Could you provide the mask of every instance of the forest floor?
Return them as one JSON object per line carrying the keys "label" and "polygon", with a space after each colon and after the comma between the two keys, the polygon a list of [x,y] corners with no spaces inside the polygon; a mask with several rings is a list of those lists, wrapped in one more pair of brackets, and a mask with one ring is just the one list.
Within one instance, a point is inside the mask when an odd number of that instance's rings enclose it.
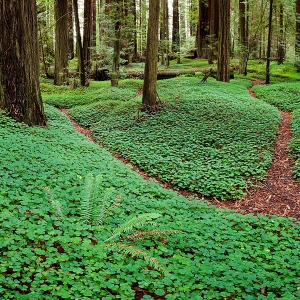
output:
{"label": "forest floor", "polygon": [[[278,131],[278,135],[274,147],[274,155],[272,163],[267,172],[267,177],[265,182],[257,183],[257,187],[249,189],[243,199],[230,201],[221,201],[215,198],[202,198],[201,196],[191,192],[183,190],[179,191],[175,189],[171,183],[163,183],[156,179],[164,188],[173,189],[179,194],[186,196],[194,196],[208,201],[213,205],[220,208],[234,209],[239,212],[246,213],[260,214],[267,215],[272,214],[284,217],[292,217],[300,221],[300,186],[298,181],[293,178],[292,173],[292,164],[288,156],[288,144],[291,138],[290,122],[292,118],[290,113],[280,111],[281,121]],[[68,109],[60,109],[60,111],[68,117],[78,132],[82,133],[95,143],[90,130],[82,127],[68,116]],[[141,170],[136,167],[133,169],[147,180],[152,180],[153,176],[149,176]],[[261,80],[252,81],[252,85],[263,84]],[[129,163],[123,158],[118,156],[115,157],[125,163]],[[253,97],[257,97],[250,87],[249,92]]]}

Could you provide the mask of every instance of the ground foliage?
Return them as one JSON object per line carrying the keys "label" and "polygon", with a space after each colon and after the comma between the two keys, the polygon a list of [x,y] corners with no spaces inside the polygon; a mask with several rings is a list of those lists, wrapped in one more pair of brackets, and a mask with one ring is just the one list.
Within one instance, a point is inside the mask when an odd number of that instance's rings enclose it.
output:
{"label": "ground foliage", "polygon": [[292,120],[291,125],[292,133],[293,137],[290,143],[289,153],[292,159],[294,164],[294,168],[293,170],[295,178],[300,179],[300,165],[299,161],[300,157],[300,96],[300,82],[285,82],[283,83],[274,84],[268,85],[260,85],[253,88],[257,96],[267,102],[275,106],[284,111],[292,112]]}
{"label": "ground foliage", "polygon": [[[2,112],[0,116],[1,158],[0,166],[1,188],[0,214],[1,218],[0,233],[1,262],[0,267],[0,299],[134,299],[134,285],[166,299],[243,299],[300,299],[299,237],[300,231],[299,223],[294,223],[292,219],[237,214],[232,211],[210,207],[203,202],[189,200],[170,191],[165,190],[153,182],[147,182],[116,160],[107,152],[77,133],[67,119],[53,108],[46,106],[49,128],[31,127],[13,121]],[[162,215],[157,221],[161,230],[183,230],[165,239],[150,238],[135,242],[138,246],[147,250],[169,270],[163,274],[148,266],[144,260],[130,257],[115,251],[108,252],[97,244],[97,240],[109,237],[116,227],[128,219],[128,215],[138,215],[144,213],[157,213]],[[112,215],[107,217],[104,225],[94,229],[80,222],[80,210],[84,180],[87,174],[101,175],[101,190],[112,188],[116,196],[122,195],[121,202]],[[51,190],[54,197],[59,200],[67,220],[58,219],[55,215],[44,187]],[[150,295],[143,298],[151,299]]]}
{"label": "ground foliage", "polygon": [[250,81],[243,79],[234,80],[230,85],[210,79],[207,84],[201,84],[199,78],[179,77],[158,82],[158,97],[162,109],[156,113],[149,115],[140,111],[140,97],[130,100],[125,97],[116,101],[112,100],[99,101],[83,106],[77,106],[70,110],[72,117],[85,127],[91,127],[94,137],[112,152],[121,155],[147,172],[165,182],[170,182],[178,188],[185,189],[221,199],[242,198],[244,189],[252,185],[255,181],[264,179],[266,175],[266,170],[272,159],[273,145],[277,132],[279,117],[278,110],[262,101],[250,97],[247,91]]}

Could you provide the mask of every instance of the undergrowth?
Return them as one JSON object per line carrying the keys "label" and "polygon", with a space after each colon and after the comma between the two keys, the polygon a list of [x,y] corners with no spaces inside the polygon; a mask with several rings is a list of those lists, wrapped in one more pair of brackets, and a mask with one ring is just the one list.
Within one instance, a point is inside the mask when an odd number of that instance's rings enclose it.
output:
{"label": "undergrowth", "polygon": [[[188,201],[172,192],[164,190],[152,182],[146,182],[115,160],[106,152],[76,133],[67,120],[52,108],[47,107],[50,128],[29,127],[14,122],[2,114],[0,118],[0,134],[2,139],[0,175],[2,179],[1,198],[1,247],[0,294],[3,299],[97,299],[134,299],[133,286],[138,286],[158,296],[163,296],[167,299],[223,299],[230,297],[245,299],[272,299],[278,297],[285,299],[296,299],[300,297],[299,290],[299,226],[290,220],[276,217],[245,216],[229,211],[216,209],[198,201]],[[156,270],[148,267],[144,260],[125,255],[114,251],[108,253],[96,244],[97,237],[105,238],[132,213],[158,213],[163,216],[158,220],[160,229],[183,230],[164,241],[153,237],[137,242],[138,246],[147,250],[166,265],[168,272],[163,276]],[[103,179],[100,183],[102,190],[111,187],[116,194],[122,193],[123,197],[113,214],[107,217],[105,225],[93,232],[77,221],[80,217],[81,191],[84,183],[83,179],[88,173],[101,174]],[[55,197],[60,200],[65,214],[74,222],[64,222],[53,215],[48,196],[43,189],[49,186]]]}
{"label": "undergrowth", "polygon": [[[198,200],[185,198],[163,188],[151,181],[145,181],[138,175],[116,160],[107,152],[77,133],[66,118],[53,108],[46,106],[49,128],[31,127],[17,123],[0,112],[0,131],[1,147],[0,176],[1,180],[0,199],[0,251],[1,255],[0,270],[0,299],[93,299],[110,300],[114,299],[131,300],[135,298],[134,286],[150,292],[146,298],[163,297],[168,300],[203,299],[274,299],[279,298],[289,300],[300,298],[299,238],[300,234],[299,223],[294,223],[292,219],[238,214],[232,211],[218,209]],[[130,215],[138,215],[152,212],[162,216],[156,220],[160,229],[181,231],[164,239],[151,236],[135,242],[136,246],[146,250],[166,267],[167,272],[163,275],[140,258],[125,255],[113,250],[108,252],[97,244],[98,240],[107,239],[115,229],[126,221]],[[112,198],[122,194],[119,204],[105,220],[105,224],[96,230],[90,230],[90,225],[79,222],[81,216],[80,209],[84,179],[89,173],[101,176],[100,187],[103,191],[111,187]],[[60,201],[62,210],[70,222],[59,219],[53,212],[45,187],[50,188],[54,198]],[[145,231],[154,228],[146,225]],[[120,240],[126,236],[121,235]]]}
{"label": "undergrowth", "polygon": [[258,180],[263,180],[266,175],[266,170],[272,159],[273,150],[272,146],[277,133],[279,114],[277,110],[264,102],[250,97],[246,89],[250,83],[248,79],[240,78],[229,84],[217,82],[210,78],[207,84],[201,84],[198,78],[181,77],[157,82],[159,99],[164,104],[163,109],[156,113],[150,115],[140,112],[140,97],[129,100],[107,101],[98,101],[94,103],[82,106],[78,106],[70,110],[72,117],[86,127],[91,127],[94,137],[112,152],[121,155],[147,172],[163,181],[171,182],[175,187],[200,193],[204,196],[212,196],[223,200],[241,198],[245,189]]}
{"label": "undergrowth", "polygon": [[292,135],[292,139],[289,145],[289,153],[294,165],[293,171],[295,178],[300,179],[300,162],[299,164],[300,156],[300,95],[300,82],[291,82],[289,83],[285,83],[266,85],[260,85],[253,88],[257,96],[267,102],[275,106],[284,111],[292,112],[292,120],[291,125]]}

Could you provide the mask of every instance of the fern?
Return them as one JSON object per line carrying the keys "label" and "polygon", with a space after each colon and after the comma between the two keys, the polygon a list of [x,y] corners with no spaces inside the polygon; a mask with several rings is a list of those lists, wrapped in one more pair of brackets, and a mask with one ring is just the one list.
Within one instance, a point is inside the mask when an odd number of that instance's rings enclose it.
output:
{"label": "fern", "polygon": [[63,219],[64,219],[64,216],[61,204],[58,200],[56,200],[51,192],[49,187],[44,187],[45,190],[50,198],[49,201],[51,205],[54,210],[54,212],[57,216],[58,218]]}
{"label": "fern", "polygon": [[153,236],[157,236],[161,238],[165,241],[166,237],[166,235],[175,234],[180,232],[182,231],[176,230],[169,230],[153,229],[155,230],[145,231],[137,231],[132,234],[128,235],[126,238],[127,241],[133,240],[134,241],[145,238],[146,237]]}
{"label": "fern", "polygon": [[86,178],[85,185],[85,191],[82,204],[82,218],[86,224],[94,224],[99,225],[103,224],[104,218],[108,215],[110,211],[118,205],[122,195],[118,195],[112,202],[113,197],[113,193],[114,189],[112,188],[108,188],[104,190],[100,188],[102,179],[103,179],[101,175],[97,175],[95,178],[92,174],[88,174]]}
{"label": "fern", "polygon": [[111,240],[121,235],[122,233],[131,231],[133,228],[134,227],[140,227],[146,224],[146,223],[151,224],[153,224],[154,223],[150,220],[157,218],[161,216],[160,214],[156,213],[148,213],[138,216],[134,217],[127,221],[121,225],[115,230],[113,232],[111,236],[106,241],[106,242]]}
{"label": "fern", "polygon": [[[119,203],[121,196],[119,195],[112,201],[114,189],[110,188],[104,190],[100,188],[102,178],[101,174],[95,177],[89,173],[86,177],[84,195],[81,208],[82,209],[81,213],[83,222],[87,224],[92,224],[99,225],[103,224],[105,218]],[[102,242],[105,248],[114,249],[126,255],[130,255],[133,257],[141,257],[151,266],[161,271],[165,271],[165,270],[154,257],[145,250],[141,249],[134,245],[131,245],[119,242],[111,242],[123,234],[131,231],[135,228],[142,228],[145,224],[152,225],[156,223],[153,220],[161,216],[159,213],[145,213],[131,218],[122,224],[112,232],[111,236]],[[139,231],[129,234],[124,238],[128,241],[134,241],[149,236],[158,236],[163,238],[165,243],[166,234],[173,234],[179,232],[175,230],[163,230],[155,229],[150,231]],[[45,188],[45,189],[50,197],[50,202],[56,214],[59,218],[64,219],[64,215],[59,201],[54,199],[49,188]]]}
{"label": "fern", "polygon": [[160,271],[165,272],[166,272],[166,269],[158,262],[159,261],[146,251],[139,248],[133,245],[129,245],[118,242],[114,243],[111,243],[106,245],[107,248],[111,248],[112,250],[116,250],[124,254],[125,255],[129,255],[133,257],[139,257],[144,259],[148,265],[153,267]]}

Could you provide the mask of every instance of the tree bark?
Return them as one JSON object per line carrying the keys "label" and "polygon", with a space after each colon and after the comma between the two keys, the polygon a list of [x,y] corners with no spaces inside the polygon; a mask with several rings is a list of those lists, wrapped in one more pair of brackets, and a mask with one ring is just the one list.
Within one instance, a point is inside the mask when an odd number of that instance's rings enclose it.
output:
{"label": "tree bark", "polygon": [[218,47],[218,66],[217,79],[218,81],[229,82],[230,80],[230,0],[220,0],[219,16],[220,24],[219,36]]}
{"label": "tree bark", "polygon": [[284,32],[284,25],[283,21],[284,13],[284,9],[282,4],[280,4],[279,9],[279,27],[280,32],[279,35],[278,52],[278,65],[283,64],[285,56],[285,49]]}
{"label": "tree bark", "polygon": [[295,67],[297,68],[297,72],[300,72],[300,0],[296,0],[296,21],[295,38],[296,36],[295,43]]}
{"label": "tree bark", "polygon": [[85,73],[86,79],[88,78],[88,74],[90,71],[92,63],[91,62],[91,49],[92,42],[91,44],[92,38],[93,29],[92,4],[92,0],[84,0],[84,13],[83,34],[83,57],[85,68]]}
{"label": "tree bark", "polygon": [[162,0],[161,4],[162,6],[161,24],[160,29],[160,44],[161,60],[161,64],[167,66],[168,66],[169,43],[169,26],[168,21],[169,23],[168,5],[168,1],[166,0]]}
{"label": "tree bark", "polygon": [[74,38],[73,21],[73,7],[72,0],[68,0],[68,26],[69,30],[68,37],[69,58],[70,60],[74,58],[75,54],[74,49]]}
{"label": "tree bark", "polygon": [[266,67],[266,78],[265,82],[266,84],[270,84],[270,70],[271,52],[271,47],[272,29],[272,20],[273,4],[273,0],[270,0],[270,4],[269,19],[268,36],[267,52]]}
{"label": "tree bark", "polygon": [[121,9],[119,2],[118,4],[118,0],[115,0],[115,10],[114,8],[115,13],[114,17],[115,21],[114,28],[114,35],[115,33],[114,39],[114,43],[113,41],[114,47],[113,60],[111,78],[111,86],[118,87],[119,69],[120,54],[121,46],[120,40],[121,38],[121,13],[122,7]]}
{"label": "tree bark", "polygon": [[177,0],[173,0],[173,18],[172,37],[172,51],[176,54],[177,58],[177,62],[179,65],[180,61],[180,38],[179,11],[179,1]]}
{"label": "tree bark", "polygon": [[0,22],[1,26],[0,45],[0,109],[6,109],[12,118],[20,122],[23,122],[29,125],[46,125],[46,123],[40,90],[39,79],[39,57],[38,40],[37,17],[37,9],[35,0],[2,0],[0,6]]}
{"label": "tree bark", "polygon": [[158,34],[159,20],[160,0],[152,0],[149,4],[149,16],[147,36],[147,40],[146,57],[144,75],[144,79],[143,96],[142,101],[143,109],[148,112],[152,112],[157,110],[156,90],[157,72],[157,66],[158,44]]}
{"label": "tree bark", "polygon": [[241,74],[246,76],[247,74],[248,51],[248,45],[247,26],[247,22],[246,9],[247,5],[245,1],[246,0],[239,0],[239,74]]}
{"label": "tree bark", "polygon": [[206,38],[209,34],[209,16],[207,2],[204,0],[199,0],[199,9],[198,16],[197,35],[196,39],[197,49],[197,54],[198,58],[206,58],[207,56],[207,42]]}
{"label": "tree bark", "polygon": [[68,0],[55,0],[55,18],[56,22],[55,31],[55,59],[54,80],[54,84],[59,86],[64,84],[68,84],[69,79],[68,64],[68,56],[69,52],[68,43],[69,38],[68,33],[69,28],[68,25]]}
{"label": "tree bark", "polygon": [[[216,53],[218,48],[217,43],[218,43],[219,25],[219,4],[220,0],[210,0],[208,1],[209,17],[209,46],[207,55],[208,61],[209,64],[213,64],[213,60],[217,59],[217,55]],[[225,20],[220,20],[221,24]]]}
{"label": "tree bark", "polygon": [[85,68],[84,60],[84,56],[81,38],[80,27],[78,9],[78,0],[73,0],[73,4],[74,14],[76,29],[76,37],[78,53],[78,67],[79,71],[80,83],[81,86],[85,86],[86,85]]}

